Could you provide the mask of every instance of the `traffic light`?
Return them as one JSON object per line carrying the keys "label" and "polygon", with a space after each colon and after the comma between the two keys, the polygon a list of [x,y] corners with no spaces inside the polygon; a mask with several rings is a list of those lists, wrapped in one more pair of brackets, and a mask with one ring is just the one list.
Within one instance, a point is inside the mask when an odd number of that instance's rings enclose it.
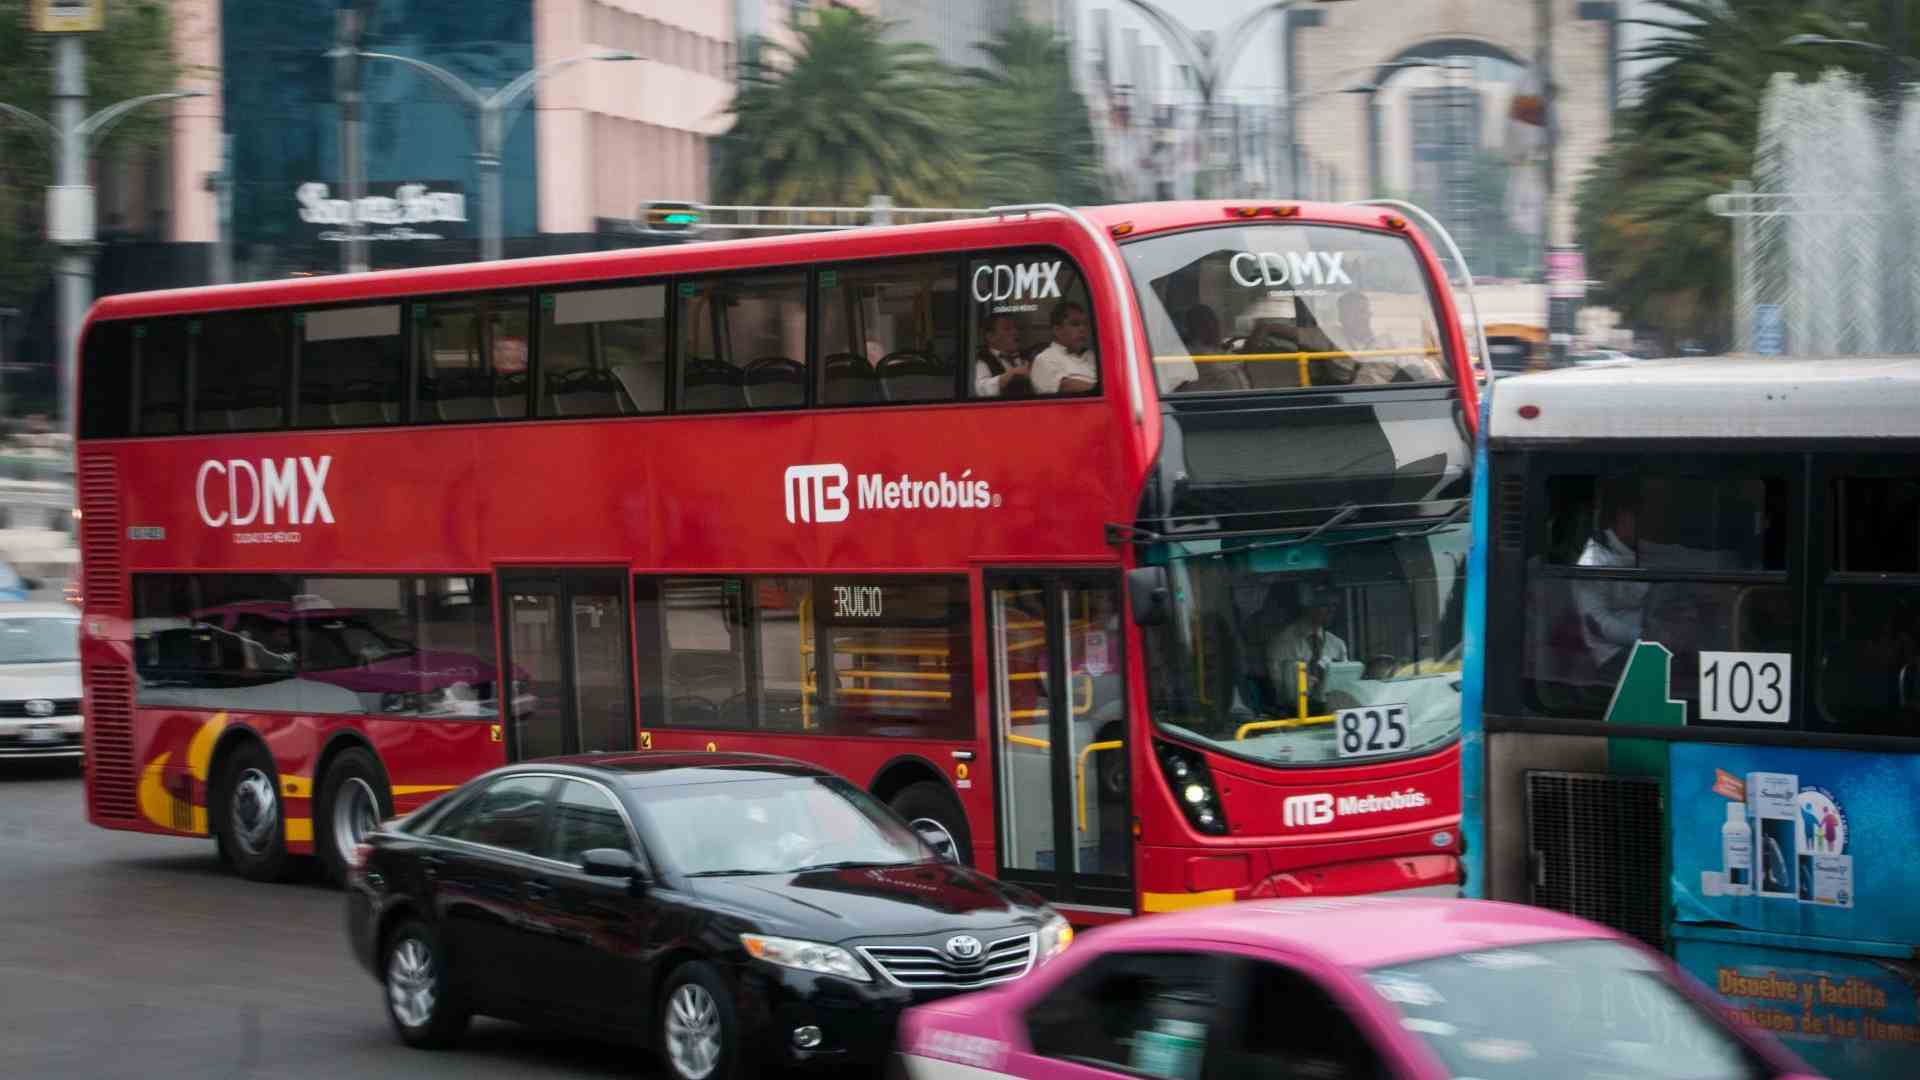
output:
{"label": "traffic light", "polygon": [[640,231],[651,234],[690,236],[701,231],[705,221],[705,209],[701,204],[685,202],[654,202],[643,205],[639,220]]}

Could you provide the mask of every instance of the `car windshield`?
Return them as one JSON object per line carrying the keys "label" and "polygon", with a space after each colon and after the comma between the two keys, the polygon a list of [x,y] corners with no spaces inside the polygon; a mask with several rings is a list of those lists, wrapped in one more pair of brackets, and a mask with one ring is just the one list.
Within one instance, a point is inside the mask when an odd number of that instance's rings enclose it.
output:
{"label": "car windshield", "polygon": [[1677,990],[1651,958],[1622,943],[1604,940],[1580,940],[1458,953],[1370,970],[1366,976],[1376,991],[1400,1012],[1402,1027],[1419,1035],[1436,1052],[1451,1076],[1481,1080],[1610,1080],[1627,1076],[1649,1080],[1756,1080],[1768,1074],[1729,1029]]}
{"label": "car windshield", "polygon": [[1152,347],[1156,380],[1163,394],[1442,381],[1447,373],[1433,295],[1413,245],[1406,236],[1322,225],[1264,224],[1203,229],[1142,239],[1124,247]]}
{"label": "car windshield", "polygon": [[1303,764],[1409,755],[1440,746],[1457,735],[1460,722],[1461,636],[1468,529],[1458,524],[1420,535],[1327,535],[1324,540],[1223,548],[1218,541],[1192,541],[1165,549],[1173,613],[1160,625],[1145,627],[1149,698],[1156,723],[1173,735],[1262,763]]}
{"label": "car windshield", "polygon": [[904,865],[931,861],[937,856],[905,823],[871,796],[834,777],[780,777],[649,789],[643,795],[644,814],[670,865],[688,875],[781,874],[837,868]]}
{"label": "car windshield", "polygon": [[15,664],[69,662],[78,661],[78,619],[55,616],[16,616],[0,618],[0,664]]}

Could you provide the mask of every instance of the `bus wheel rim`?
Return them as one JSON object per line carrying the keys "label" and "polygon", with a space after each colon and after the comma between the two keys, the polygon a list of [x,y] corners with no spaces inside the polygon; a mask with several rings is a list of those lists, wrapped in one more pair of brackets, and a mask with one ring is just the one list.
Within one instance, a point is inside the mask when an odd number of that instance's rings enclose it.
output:
{"label": "bus wheel rim", "polygon": [[331,814],[331,830],[337,854],[343,863],[350,863],[356,847],[379,825],[378,802],[369,784],[361,777],[351,777],[342,786],[335,796]]}
{"label": "bus wheel rim", "polygon": [[262,855],[268,850],[274,831],[278,826],[278,802],[272,779],[258,768],[248,768],[239,775],[231,800],[232,832],[236,841],[247,854],[254,856]]}

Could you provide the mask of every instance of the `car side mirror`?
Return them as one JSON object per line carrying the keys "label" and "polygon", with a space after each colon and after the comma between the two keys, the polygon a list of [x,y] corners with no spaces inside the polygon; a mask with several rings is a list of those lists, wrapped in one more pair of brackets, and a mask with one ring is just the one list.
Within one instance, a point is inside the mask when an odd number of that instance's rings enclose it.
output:
{"label": "car side mirror", "polygon": [[595,848],[582,852],[582,867],[587,876],[614,878],[634,878],[639,868],[638,863],[632,854],[624,850],[613,848]]}
{"label": "car side mirror", "polygon": [[1167,621],[1170,608],[1170,598],[1166,568],[1158,566],[1132,568],[1127,573],[1127,588],[1132,616],[1136,624],[1143,626],[1160,625]]}
{"label": "car side mirror", "polygon": [[931,821],[921,820],[913,823],[912,827],[918,836],[945,862],[957,865],[960,861],[952,836],[945,828]]}

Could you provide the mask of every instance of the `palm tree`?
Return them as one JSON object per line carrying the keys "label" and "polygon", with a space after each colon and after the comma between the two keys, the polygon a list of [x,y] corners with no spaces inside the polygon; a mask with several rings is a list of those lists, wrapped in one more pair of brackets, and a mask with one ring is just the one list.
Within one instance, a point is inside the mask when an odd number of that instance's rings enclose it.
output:
{"label": "palm tree", "polygon": [[1846,12],[1813,9],[1803,0],[1656,0],[1672,17],[1637,21],[1662,33],[1633,57],[1663,63],[1645,80],[1640,100],[1622,115],[1609,146],[1597,159],[1578,191],[1578,232],[1595,276],[1608,284],[1594,299],[1620,308],[1629,323],[1658,331],[1671,345],[1690,338],[1711,344],[1723,340],[1730,319],[1731,229],[1706,209],[1705,199],[1751,175],[1764,87],[1774,71],[1810,77],[1823,67],[1854,65],[1865,71],[1878,62],[1870,53],[1783,47],[1781,41],[1799,32],[1855,37],[1843,24]]}
{"label": "palm tree", "polygon": [[976,157],[976,196],[985,204],[1047,201],[1074,204],[1098,203],[1105,197],[1100,157],[1086,103],[1072,84],[1067,43],[1045,28],[1018,18],[993,40],[975,44],[991,64],[967,71],[969,129]]}
{"label": "palm tree", "polygon": [[792,47],[773,44],[746,71],[730,111],[735,123],[724,139],[718,187],[725,198],[751,205],[862,205],[873,195],[887,195],[903,205],[954,206],[968,188],[968,159],[958,129],[953,75],[925,44],[895,42],[886,37],[887,24],[857,11],[829,8],[794,28],[798,39]]}

